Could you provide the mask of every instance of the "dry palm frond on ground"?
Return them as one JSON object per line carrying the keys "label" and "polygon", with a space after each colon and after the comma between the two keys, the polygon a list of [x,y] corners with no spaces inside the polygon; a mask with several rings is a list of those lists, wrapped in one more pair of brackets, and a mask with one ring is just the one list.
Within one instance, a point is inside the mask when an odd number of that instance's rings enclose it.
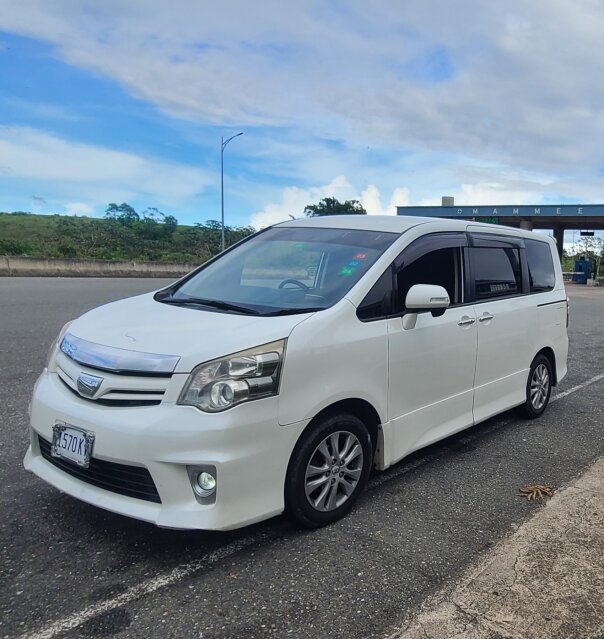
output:
{"label": "dry palm frond on ground", "polygon": [[519,489],[520,495],[518,496],[525,497],[529,501],[538,499],[543,501],[545,497],[552,497],[555,491],[550,487],[546,485],[540,484],[534,484],[525,486]]}

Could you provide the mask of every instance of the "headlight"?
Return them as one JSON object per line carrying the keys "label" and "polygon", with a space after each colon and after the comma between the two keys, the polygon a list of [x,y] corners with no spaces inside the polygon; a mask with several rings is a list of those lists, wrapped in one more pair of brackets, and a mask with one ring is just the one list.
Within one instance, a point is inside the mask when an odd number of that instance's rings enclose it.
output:
{"label": "headlight", "polygon": [[57,338],[53,340],[48,351],[46,361],[46,368],[49,368],[51,365],[57,348],[68,329],[74,320],[71,320],[64,325],[61,330]]}
{"label": "headlight", "polygon": [[178,404],[195,406],[203,411],[213,413],[222,411],[241,403],[278,394],[280,376],[286,340],[280,340],[199,365],[192,372],[178,400]]}

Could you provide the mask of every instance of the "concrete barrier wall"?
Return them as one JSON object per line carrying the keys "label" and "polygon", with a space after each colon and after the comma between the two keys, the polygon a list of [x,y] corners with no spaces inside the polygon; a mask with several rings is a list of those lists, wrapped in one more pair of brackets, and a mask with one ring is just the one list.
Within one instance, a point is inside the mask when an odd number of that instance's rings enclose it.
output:
{"label": "concrete barrier wall", "polygon": [[77,277],[179,277],[189,272],[198,266],[193,264],[179,264],[175,263],[93,260],[50,258],[49,259],[17,256],[0,256],[0,276]]}

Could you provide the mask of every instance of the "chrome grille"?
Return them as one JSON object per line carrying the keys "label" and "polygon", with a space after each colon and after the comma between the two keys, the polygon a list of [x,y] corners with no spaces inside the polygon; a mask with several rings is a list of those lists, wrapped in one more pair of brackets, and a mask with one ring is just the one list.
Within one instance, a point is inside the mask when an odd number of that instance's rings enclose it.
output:
{"label": "chrome grille", "polygon": [[[129,407],[152,406],[157,405],[161,403],[161,399],[140,399],[142,394],[138,391],[137,395],[139,399],[133,399],[131,391],[113,391],[109,397],[105,396],[97,399],[93,399],[82,395],[70,385],[59,375],[59,378],[66,388],[69,391],[79,398],[87,401],[94,402],[101,405],[119,407]],[[127,397],[120,397],[119,399],[111,398],[123,392],[129,396]],[[157,392],[152,394],[156,396]]]}
{"label": "chrome grille", "polygon": [[[75,395],[84,400],[110,406],[151,406],[161,403],[172,375],[152,376],[140,375],[135,373],[129,375],[104,372],[85,367],[75,362],[62,353],[58,353],[55,362],[56,373],[63,384]],[[91,393],[78,381],[82,377],[91,375],[102,380],[98,388]]]}

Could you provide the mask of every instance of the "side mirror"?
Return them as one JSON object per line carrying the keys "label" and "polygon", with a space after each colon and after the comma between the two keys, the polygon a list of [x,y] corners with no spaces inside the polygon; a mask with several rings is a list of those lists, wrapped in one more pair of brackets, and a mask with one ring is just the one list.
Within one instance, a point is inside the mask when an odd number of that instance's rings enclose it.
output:
{"label": "side mirror", "polygon": [[443,314],[445,310],[450,304],[450,298],[445,288],[436,285],[418,284],[411,287],[408,292],[405,301],[405,308],[414,313],[426,312],[431,311],[433,316],[438,316]]}

